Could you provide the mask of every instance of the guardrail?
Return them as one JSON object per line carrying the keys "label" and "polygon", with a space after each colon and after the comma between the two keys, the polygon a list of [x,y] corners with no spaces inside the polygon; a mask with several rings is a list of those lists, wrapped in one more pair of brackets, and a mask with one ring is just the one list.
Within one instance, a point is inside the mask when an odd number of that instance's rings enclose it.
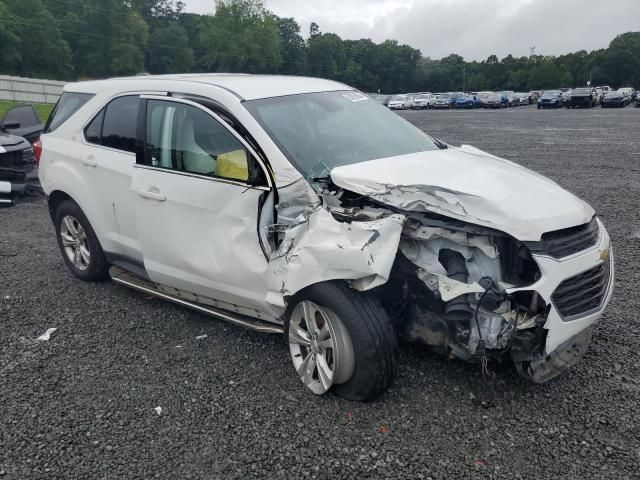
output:
{"label": "guardrail", "polygon": [[61,95],[65,82],[52,80],[34,79],[21,77],[0,75],[0,100],[9,100],[18,102],[51,104],[56,102]]}

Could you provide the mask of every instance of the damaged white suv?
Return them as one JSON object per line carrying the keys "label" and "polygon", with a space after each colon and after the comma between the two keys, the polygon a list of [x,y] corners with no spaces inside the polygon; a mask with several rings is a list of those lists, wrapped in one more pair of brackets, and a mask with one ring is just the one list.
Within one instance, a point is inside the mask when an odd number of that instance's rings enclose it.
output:
{"label": "damaged white suv", "polygon": [[578,360],[588,347],[593,323],[600,317],[612,293],[613,265],[609,236],[592,208],[551,181],[520,166],[468,146],[456,148],[435,140],[360,92],[335,82],[308,78],[220,74],[125,78],[69,84],[44,130],[39,171],[64,260],[77,277],[89,281],[109,279],[255,330],[286,335],[295,370],[305,385],[318,395],[332,390],[348,399],[372,400],[388,388],[396,371],[398,337],[416,340],[452,356],[471,361],[511,358],[520,374],[538,383],[551,379]]}

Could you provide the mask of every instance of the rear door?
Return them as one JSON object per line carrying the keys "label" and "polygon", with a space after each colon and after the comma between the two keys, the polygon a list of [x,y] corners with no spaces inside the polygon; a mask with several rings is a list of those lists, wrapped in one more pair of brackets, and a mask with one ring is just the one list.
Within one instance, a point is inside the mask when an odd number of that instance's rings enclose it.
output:
{"label": "rear door", "polygon": [[144,100],[145,122],[139,133],[144,139],[144,151],[139,151],[131,188],[135,198],[133,202],[145,268],[152,281],[222,302],[219,307],[250,313],[263,308],[266,299],[267,250],[261,240],[258,227],[262,208],[272,194],[268,178],[254,152],[220,117],[198,104],[186,100],[151,97]]}
{"label": "rear door", "polygon": [[136,158],[137,127],[140,104],[140,96],[136,94],[128,94],[113,98],[91,119],[84,129],[83,140],[72,154],[80,164],[98,202],[101,217],[106,230],[100,235],[105,252],[141,262],[142,258],[133,208],[133,195],[131,191],[131,184]]}

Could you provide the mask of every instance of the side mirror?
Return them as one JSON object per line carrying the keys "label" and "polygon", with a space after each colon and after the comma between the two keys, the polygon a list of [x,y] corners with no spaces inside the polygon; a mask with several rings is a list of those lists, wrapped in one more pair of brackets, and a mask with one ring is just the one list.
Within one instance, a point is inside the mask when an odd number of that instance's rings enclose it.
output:
{"label": "side mirror", "polygon": [[21,125],[20,122],[14,121],[8,121],[1,124],[0,127],[5,130],[16,129],[20,128]]}

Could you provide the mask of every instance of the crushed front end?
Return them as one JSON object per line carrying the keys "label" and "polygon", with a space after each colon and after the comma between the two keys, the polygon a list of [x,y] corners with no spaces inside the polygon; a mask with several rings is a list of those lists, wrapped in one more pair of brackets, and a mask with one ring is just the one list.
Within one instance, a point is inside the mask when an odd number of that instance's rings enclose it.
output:
{"label": "crushed front end", "polygon": [[[522,242],[503,232],[428,212],[402,211],[405,219],[394,263],[386,283],[374,289],[392,318],[398,334],[406,339],[421,342],[449,356],[471,361],[480,361],[485,358],[500,360],[511,359],[521,375],[537,383],[552,379],[582,358],[590,342],[592,325],[601,315],[610,298],[613,284],[614,268],[609,236],[599,219],[595,216],[586,224],[546,233],[536,242]],[[337,220],[348,223],[380,219],[400,211],[342,190],[339,204],[325,206]]]}
{"label": "crushed front end", "polygon": [[404,337],[422,342],[449,355],[472,361],[484,358],[511,358],[520,374],[538,383],[550,380],[581,358],[589,345],[592,324],[600,317],[611,295],[613,280],[613,261],[608,234],[597,217],[585,225],[545,234],[540,242],[521,242],[501,232],[446,219],[413,213],[408,217],[390,280],[381,290],[383,300],[396,319],[396,326]]}

